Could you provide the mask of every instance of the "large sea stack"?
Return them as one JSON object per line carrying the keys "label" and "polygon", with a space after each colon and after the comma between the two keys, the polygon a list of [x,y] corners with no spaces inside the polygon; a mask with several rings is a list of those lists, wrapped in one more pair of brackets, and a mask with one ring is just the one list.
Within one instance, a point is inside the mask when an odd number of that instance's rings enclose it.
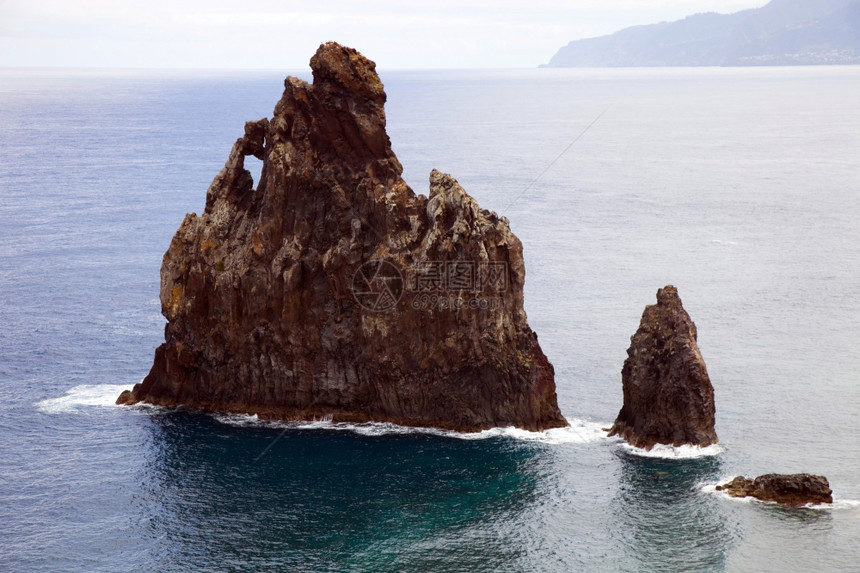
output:
{"label": "large sea stack", "polygon": [[[521,242],[511,232],[507,220],[481,208],[452,177],[434,170],[430,175],[429,197],[415,194],[401,177],[402,167],[392,151],[385,129],[385,94],[373,62],[352,49],[328,42],[312,57],[313,84],[290,77],[272,118],[248,123],[207,193],[204,213],[186,215],[162,261],[160,299],[168,325],[147,378],[119,397],[118,403],[146,402],[165,406],[182,405],[203,410],[257,414],[262,418],[300,420],[319,418],[352,422],[373,421],[470,431],[502,426],[539,430],[567,425],[557,406],[553,370],[528,324],[523,307],[524,267]],[[262,174],[257,188],[243,162],[248,154],[263,160]]]}
{"label": "large sea stack", "polygon": [[657,304],[645,307],[637,332],[633,335],[622,370],[623,404],[609,435],[619,435],[634,446],[649,449],[658,444],[707,446],[716,443],[714,393],[705,364],[698,347],[696,326],[684,309],[676,288],[670,285],[657,291]]}

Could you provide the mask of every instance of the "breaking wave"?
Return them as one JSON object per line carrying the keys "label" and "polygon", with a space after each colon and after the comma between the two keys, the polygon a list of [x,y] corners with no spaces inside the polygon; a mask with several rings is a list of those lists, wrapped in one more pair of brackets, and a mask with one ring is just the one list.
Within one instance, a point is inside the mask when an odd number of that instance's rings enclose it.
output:
{"label": "breaking wave", "polygon": [[602,430],[603,425],[591,421],[576,419],[569,420],[570,426],[534,432],[512,427],[497,428],[471,433],[428,428],[407,427],[389,423],[335,423],[329,417],[312,421],[288,422],[261,420],[255,415],[235,414],[213,414],[214,418],[221,423],[241,427],[267,427],[288,430],[315,430],[346,431],[369,437],[389,435],[424,434],[466,440],[477,440],[501,437],[548,444],[560,444],[573,443],[578,444],[595,442],[606,438],[606,431]]}
{"label": "breaking wave", "polygon": [[724,452],[723,446],[719,444],[715,444],[704,447],[689,445],[674,446],[670,445],[658,444],[647,450],[633,446],[621,440],[620,447],[625,452],[642,457],[658,458],[663,459],[691,459],[714,456]]}
{"label": "breaking wave", "polygon": [[[513,427],[495,428],[478,432],[460,432],[429,428],[408,427],[390,423],[335,423],[330,416],[308,421],[288,422],[258,419],[257,415],[237,414],[211,414],[214,419],[225,424],[238,427],[266,427],[286,430],[309,431],[317,430],[346,431],[369,437],[389,435],[424,434],[467,440],[480,440],[500,437],[549,444],[582,444],[606,440],[607,432],[602,428],[607,425],[586,420],[573,418],[569,420],[570,426],[562,428],[556,428],[538,432],[529,431]],[[80,385],[67,390],[63,396],[41,400],[34,405],[41,411],[49,414],[72,413],[82,413],[93,408],[115,407],[116,398],[125,390],[130,390],[133,385],[103,385]],[[141,403],[132,407],[135,409],[162,411],[162,408]]]}
{"label": "breaking wave", "polygon": [[[240,414],[211,414],[214,419],[221,423],[238,427],[265,427],[284,430],[309,431],[319,430],[352,432],[359,435],[371,437],[390,435],[424,434],[464,440],[479,440],[495,438],[505,438],[553,445],[564,444],[585,444],[603,441],[616,442],[623,451],[637,456],[668,459],[689,459],[717,455],[725,450],[718,444],[706,447],[655,445],[650,451],[631,446],[619,438],[608,438],[606,428],[609,424],[574,418],[568,419],[570,426],[535,432],[513,427],[500,427],[477,432],[460,432],[431,428],[410,427],[389,423],[335,423],[330,416],[314,420],[290,422],[259,419],[256,415]],[[40,411],[51,414],[84,412],[88,409],[114,407],[117,397],[125,390],[130,390],[132,385],[81,385],[71,388],[61,397],[45,399],[35,404]],[[138,403],[134,408],[161,411],[161,408]]]}
{"label": "breaking wave", "polygon": [[125,390],[130,390],[132,385],[81,385],[71,388],[61,397],[45,399],[35,404],[40,411],[50,414],[67,413],[77,413],[82,412],[84,408],[99,407],[113,407],[118,396]]}

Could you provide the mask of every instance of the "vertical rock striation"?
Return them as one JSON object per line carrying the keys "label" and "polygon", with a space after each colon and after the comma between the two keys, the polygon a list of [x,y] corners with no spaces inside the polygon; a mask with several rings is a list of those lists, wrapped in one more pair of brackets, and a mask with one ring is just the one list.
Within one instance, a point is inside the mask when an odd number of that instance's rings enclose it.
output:
{"label": "vertical rock striation", "polygon": [[[524,268],[521,243],[511,232],[507,220],[480,208],[452,177],[433,170],[428,197],[415,194],[401,178],[402,167],[392,151],[385,129],[385,93],[373,63],[352,49],[328,42],[312,57],[313,84],[290,77],[272,118],[249,122],[208,191],[203,215],[187,214],[165,254],[161,271],[161,303],[166,318],[165,341],[156,351],[152,369],[143,381],[118,399],[118,404],[138,402],[253,414],[286,420],[325,417],[338,421],[375,421],[473,431],[502,425],[537,430],[567,425],[557,406],[553,370],[527,323],[523,305]],[[243,160],[250,155],[263,160],[261,179],[255,188]]]}
{"label": "vertical rock striation", "polygon": [[670,285],[657,291],[657,304],[645,307],[637,332],[632,337],[622,371],[623,405],[610,431],[610,435],[618,435],[634,446],[650,449],[656,444],[707,446],[716,443],[714,393],[705,364],[698,347],[696,327],[683,307],[676,288]]}

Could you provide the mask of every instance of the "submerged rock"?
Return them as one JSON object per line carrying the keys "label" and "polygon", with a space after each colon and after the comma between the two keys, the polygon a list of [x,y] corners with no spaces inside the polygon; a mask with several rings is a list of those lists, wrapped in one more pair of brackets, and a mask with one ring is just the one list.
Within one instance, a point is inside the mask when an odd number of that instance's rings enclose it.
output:
{"label": "submerged rock", "polygon": [[717,491],[725,490],[731,497],[745,497],[750,496],[763,501],[769,501],[792,506],[814,505],[833,502],[832,494],[827,477],[802,473],[800,474],[767,474],[751,479],[741,476],[735,478],[726,484],[716,486]]}
{"label": "submerged rock", "polygon": [[634,446],[649,449],[656,444],[707,446],[716,443],[714,393],[705,364],[698,347],[696,327],[683,307],[676,288],[669,285],[657,291],[657,304],[645,307],[637,332],[632,337],[622,371],[623,405],[610,431],[610,436],[618,435]]}
{"label": "submerged rock", "polygon": [[[557,406],[553,369],[528,325],[523,307],[524,267],[521,242],[511,232],[507,220],[481,208],[452,177],[434,170],[430,176],[429,197],[415,194],[401,178],[402,167],[392,151],[385,129],[385,94],[373,62],[352,49],[328,42],[312,57],[313,85],[290,76],[272,118],[249,122],[208,191],[203,215],[187,214],[164,257],[161,273],[161,310],[169,322],[149,375],[117,401],[187,406],[204,410],[238,412],[285,420],[321,418],[354,422],[373,421],[474,431],[503,425],[539,430],[567,425]],[[261,179],[256,188],[243,162],[248,154],[263,160]]]}

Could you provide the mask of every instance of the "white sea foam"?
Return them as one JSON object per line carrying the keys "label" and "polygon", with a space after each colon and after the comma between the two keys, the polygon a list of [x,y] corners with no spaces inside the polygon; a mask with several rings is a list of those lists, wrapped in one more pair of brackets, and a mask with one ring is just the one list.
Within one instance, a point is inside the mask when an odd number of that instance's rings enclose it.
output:
{"label": "white sea foam", "polygon": [[[860,501],[856,500],[842,499],[833,494],[833,504],[819,504],[815,505],[809,504],[803,506],[803,508],[816,510],[853,511],[860,511]],[[759,502],[764,503],[772,504],[776,502]]]}
{"label": "white sea foam", "polygon": [[409,427],[388,423],[334,423],[330,418],[310,421],[288,422],[261,420],[255,415],[237,414],[215,414],[213,418],[222,423],[239,427],[255,426],[289,430],[316,430],[347,431],[370,437],[389,435],[420,434],[431,435],[467,440],[478,440],[499,437],[550,444],[577,443],[591,443],[606,438],[606,431],[602,430],[603,425],[585,420],[569,419],[570,426],[537,432],[533,432],[513,427],[496,428],[472,433],[458,432],[431,428]]}
{"label": "white sea foam", "polygon": [[720,477],[713,481],[704,481],[700,483],[701,489],[709,493],[723,493],[722,491],[718,492],[715,489],[717,485],[725,484],[735,479],[736,475],[725,474],[720,476]]}
{"label": "white sea foam", "polygon": [[607,432],[602,429],[606,425],[576,418],[568,420],[569,426],[561,428],[555,428],[537,432],[529,431],[513,427],[495,428],[472,434],[462,433],[450,433],[456,437],[463,439],[483,439],[497,437],[503,437],[520,440],[551,444],[563,444],[574,443],[579,444],[595,442],[606,438]]}
{"label": "white sea foam", "polygon": [[852,510],[860,512],[860,500],[840,499],[834,495],[833,508],[841,510]]}
{"label": "white sea foam", "polygon": [[260,420],[257,415],[237,414],[212,414],[213,418],[224,424],[239,427],[249,427],[265,425],[271,425],[268,422]]}
{"label": "white sea foam", "polygon": [[731,475],[722,477],[716,481],[701,482],[700,489],[702,492],[714,495],[733,501],[741,503],[750,503],[755,499],[751,497],[733,497],[728,494],[726,490],[716,490],[716,486],[725,484],[733,480],[736,476]]}
{"label": "white sea foam", "polygon": [[40,411],[51,414],[66,413],[77,413],[93,407],[110,407],[115,406],[115,401],[122,391],[131,389],[132,385],[80,385],[70,389],[61,397],[45,399],[35,404]]}
{"label": "white sea foam", "polygon": [[625,452],[644,457],[667,459],[690,459],[713,456],[723,453],[724,449],[719,443],[704,447],[689,445],[676,446],[660,444],[656,444],[649,450],[633,446],[625,442],[621,442],[620,446]]}

